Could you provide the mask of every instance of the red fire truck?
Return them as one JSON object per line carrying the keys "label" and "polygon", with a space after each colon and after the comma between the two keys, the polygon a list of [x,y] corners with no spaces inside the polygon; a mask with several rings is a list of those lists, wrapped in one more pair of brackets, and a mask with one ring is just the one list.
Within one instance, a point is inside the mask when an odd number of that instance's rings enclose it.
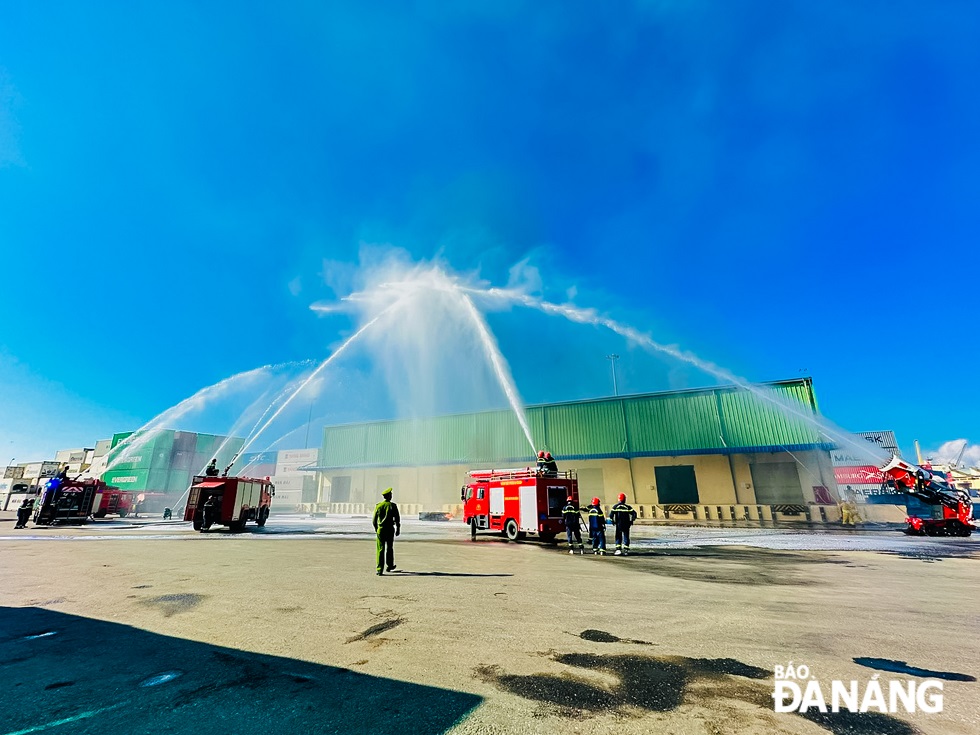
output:
{"label": "red fire truck", "polygon": [[[906,519],[907,525],[905,533],[911,535],[948,536],[970,536],[974,530],[971,500],[968,492],[953,487],[945,474],[919,467],[894,456],[882,469],[886,477],[883,489],[898,490],[919,501],[920,508],[915,512],[909,504],[909,515]],[[928,513],[928,517],[922,517],[924,510]]]}
{"label": "red fire truck", "polygon": [[578,505],[578,491],[577,474],[573,471],[559,472],[551,477],[529,468],[519,469],[469,471],[469,482],[462,487],[461,498],[464,504],[463,521],[471,526],[471,537],[475,538],[477,530],[501,531],[510,541],[523,539],[529,534],[536,534],[542,541],[551,542],[565,529],[561,511],[569,496]]}
{"label": "red fire truck", "polygon": [[92,507],[92,517],[97,518],[104,518],[109,514],[116,514],[121,518],[126,517],[132,510],[134,503],[134,492],[124,491],[112,486],[103,485],[96,488],[94,501]]}
{"label": "red fire truck", "polygon": [[[51,525],[59,523],[85,523],[90,516],[104,517],[107,512],[119,512],[122,496],[128,496],[129,503],[133,494],[124,492],[97,479],[66,479],[54,478],[46,482],[35,507],[33,521],[35,525]],[[103,503],[107,505],[110,498],[116,498],[117,509],[102,511]],[[126,512],[120,512],[121,517]]]}
{"label": "red fire truck", "polygon": [[228,477],[194,476],[189,492],[183,520],[193,522],[194,529],[203,532],[216,524],[226,526],[237,532],[244,530],[248,521],[255,521],[258,526],[264,526],[269,515],[275,489],[269,478],[261,479],[242,477]]}

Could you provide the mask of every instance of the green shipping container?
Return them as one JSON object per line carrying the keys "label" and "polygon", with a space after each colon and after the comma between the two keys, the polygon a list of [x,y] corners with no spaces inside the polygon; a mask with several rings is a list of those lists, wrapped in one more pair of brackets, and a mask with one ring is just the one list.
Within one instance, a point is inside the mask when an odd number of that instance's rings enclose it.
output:
{"label": "green shipping container", "polygon": [[215,436],[210,434],[198,434],[197,437],[196,448],[196,452],[200,454],[210,454],[214,448]]}
{"label": "green shipping container", "polygon": [[[164,430],[147,436],[131,438],[129,442],[109,451],[109,462],[112,469],[169,469],[173,447],[174,431]],[[125,456],[121,461],[115,461],[118,456]]]}
{"label": "green shipping container", "polygon": [[190,475],[189,471],[175,470],[169,473],[166,488],[167,494],[179,494],[183,492],[189,487]]}
{"label": "green shipping container", "polygon": [[135,432],[121,432],[113,435],[111,442],[110,448],[114,448],[121,442],[133,434]]}
{"label": "green shipping container", "polygon": [[122,470],[114,469],[103,474],[102,479],[108,485],[117,487],[121,490],[132,491],[138,491],[147,490],[146,486],[149,473],[149,469],[142,469]]}

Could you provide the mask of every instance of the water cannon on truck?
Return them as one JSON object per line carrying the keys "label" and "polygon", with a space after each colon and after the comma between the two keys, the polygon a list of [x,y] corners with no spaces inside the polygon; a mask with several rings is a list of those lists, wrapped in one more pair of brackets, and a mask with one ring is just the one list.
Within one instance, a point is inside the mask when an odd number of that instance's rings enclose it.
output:
{"label": "water cannon on truck", "polygon": [[573,471],[542,473],[530,468],[493,470],[476,470],[468,472],[468,482],[461,489],[461,499],[464,505],[463,521],[470,526],[471,538],[475,539],[477,531],[498,531],[512,541],[521,540],[531,535],[551,544],[564,529],[562,510],[570,496],[577,506],[579,501],[577,473]]}
{"label": "water cannon on truck", "polygon": [[915,514],[910,508],[905,533],[912,535],[947,536],[970,536],[974,528],[972,521],[972,506],[969,494],[952,486],[944,474],[920,467],[894,456],[882,469],[885,479],[883,489],[904,493],[920,501],[927,506],[932,517],[922,517],[923,513]]}
{"label": "water cannon on truck", "polygon": [[237,532],[244,531],[248,521],[253,521],[262,528],[268,519],[275,490],[270,478],[261,479],[245,477],[235,477],[195,476],[190,487],[183,520],[192,522],[194,530],[205,532],[215,525],[223,525]]}

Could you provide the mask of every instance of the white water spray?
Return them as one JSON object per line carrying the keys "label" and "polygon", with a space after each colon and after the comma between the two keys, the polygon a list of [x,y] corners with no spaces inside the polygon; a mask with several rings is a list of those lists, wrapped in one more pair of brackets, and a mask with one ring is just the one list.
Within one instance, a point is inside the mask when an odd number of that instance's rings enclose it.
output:
{"label": "white water spray", "polygon": [[528,425],[526,416],[509,368],[503,358],[496,340],[490,331],[483,316],[476,308],[472,301],[461,289],[457,288],[457,295],[472,320],[481,340],[483,347],[501,386],[529,444],[533,455],[536,448]]}
{"label": "white water spray", "polygon": [[490,288],[485,290],[467,289],[472,293],[522,304],[547,314],[560,316],[577,323],[604,327],[640,346],[662,353],[689,364],[726,382],[730,382],[774,406],[781,412],[803,420],[834,443],[852,448],[862,455],[872,457],[879,463],[888,459],[885,453],[831,423],[825,419],[778,395],[765,390],[725,369],[675,346],[661,344],[648,335],[626,325],[622,325],[609,318],[598,315],[594,310],[568,305],[554,304],[513,289]]}
{"label": "white water spray", "polygon": [[292,401],[301,392],[329,365],[351,345],[354,341],[375,324],[400,302],[396,301],[390,305],[379,314],[361,327],[316,368],[289,396],[253,436],[242,447],[236,454],[235,459],[247,450],[262,433],[282,412]]}
{"label": "white water spray", "polygon": [[133,452],[145,445],[147,441],[155,436],[169,424],[181,418],[193,410],[202,408],[210,401],[219,397],[240,384],[255,380],[275,369],[290,364],[284,363],[279,365],[268,365],[235,374],[215,384],[204,388],[172,407],[159,414],[134,432],[119,444],[120,451],[102,472],[103,474],[110,471],[119,463],[127,460]]}

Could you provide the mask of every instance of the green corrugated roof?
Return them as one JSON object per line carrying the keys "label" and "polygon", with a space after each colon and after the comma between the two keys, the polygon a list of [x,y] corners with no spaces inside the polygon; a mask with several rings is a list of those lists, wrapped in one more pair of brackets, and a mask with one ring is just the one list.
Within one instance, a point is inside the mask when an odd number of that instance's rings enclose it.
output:
{"label": "green corrugated roof", "polygon": [[[754,392],[734,387],[659,393],[527,407],[526,414],[536,449],[547,449],[561,459],[579,459],[792,450],[826,446],[808,416],[816,414],[816,404],[809,378],[754,386]],[[318,465],[328,468],[462,464],[526,463],[534,455],[513,412],[504,410],[418,419],[385,421],[326,427]]]}

